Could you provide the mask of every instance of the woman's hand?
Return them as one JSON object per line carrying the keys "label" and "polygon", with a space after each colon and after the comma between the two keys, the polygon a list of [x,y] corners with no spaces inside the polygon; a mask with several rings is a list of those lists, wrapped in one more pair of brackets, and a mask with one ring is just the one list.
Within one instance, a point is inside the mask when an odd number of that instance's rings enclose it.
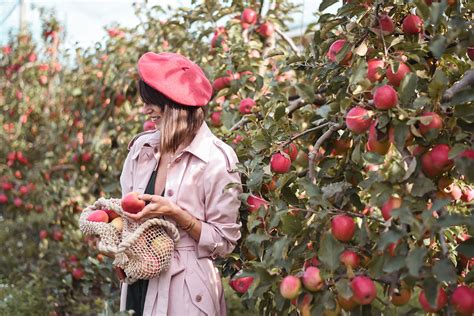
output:
{"label": "woman's hand", "polygon": [[138,195],[138,198],[144,201],[149,201],[150,203],[143,208],[140,212],[135,214],[131,213],[124,212],[124,215],[133,220],[138,221],[144,219],[146,219],[163,216],[174,218],[181,209],[177,205],[171,201],[159,195],[140,194],[142,195]]}

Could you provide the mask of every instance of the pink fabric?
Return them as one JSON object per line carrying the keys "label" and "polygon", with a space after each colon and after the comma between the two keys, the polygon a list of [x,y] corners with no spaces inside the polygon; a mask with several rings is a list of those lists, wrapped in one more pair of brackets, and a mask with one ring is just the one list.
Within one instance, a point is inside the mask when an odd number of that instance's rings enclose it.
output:
{"label": "pink fabric", "polygon": [[[238,197],[241,192],[241,183],[239,174],[233,171],[238,160],[233,149],[214,136],[204,122],[191,144],[172,163],[168,172],[165,188],[165,196],[201,221],[202,230],[199,242],[197,242],[180,229],[181,238],[175,250],[170,269],[157,278],[150,280],[143,315],[184,315],[188,316],[199,315],[227,315],[220,276],[212,260],[231,253],[240,237],[240,224],[238,220],[238,211],[241,203]],[[153,170],[157,167],[160,155],[159,146],[160,131],[142,134],[134,142],[125,161],[120,179],[122,190],[122,196],[132,191],[143,193]],[[127,284],[123,283],[122,288],[120,310],[125,311]],[[231,182],[239,185],[224,190],[225,186]]]}

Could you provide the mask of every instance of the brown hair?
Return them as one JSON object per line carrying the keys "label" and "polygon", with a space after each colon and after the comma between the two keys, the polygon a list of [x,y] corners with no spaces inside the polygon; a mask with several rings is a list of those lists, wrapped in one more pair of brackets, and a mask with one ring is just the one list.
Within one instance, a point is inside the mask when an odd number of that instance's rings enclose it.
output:
{"label": "brown hair", "polygon": [[207,114],[207,108],[199,106],[186,106],[173,101],[155,89],[150,86],[141,79],[138,80],[138,90],[141,99],[144,103],[159,106],[162,112],[161,119],[161,149],[162,153],[175,153],[179,146],[184,143],[191,142],[202,125]]}

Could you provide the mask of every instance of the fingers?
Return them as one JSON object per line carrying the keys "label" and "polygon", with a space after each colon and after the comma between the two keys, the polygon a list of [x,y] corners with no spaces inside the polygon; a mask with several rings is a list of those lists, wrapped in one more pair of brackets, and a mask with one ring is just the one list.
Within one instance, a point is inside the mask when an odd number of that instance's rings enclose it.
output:
{"label": "fingers", "polygon": [[142,194],[137,196],[139,197],[138,198],[145,201],[155,202],[159,202],[162,197],[158,195]]}
{"label": "fingers", "polygon": [[146,205],[141,211],[135,214],[131,213],[124,213],[127,217],[133,220],[138,221],[142,219],[145,219],[159,215],[159,208],[158,204],[154,203],[149,203],[151,204]]}

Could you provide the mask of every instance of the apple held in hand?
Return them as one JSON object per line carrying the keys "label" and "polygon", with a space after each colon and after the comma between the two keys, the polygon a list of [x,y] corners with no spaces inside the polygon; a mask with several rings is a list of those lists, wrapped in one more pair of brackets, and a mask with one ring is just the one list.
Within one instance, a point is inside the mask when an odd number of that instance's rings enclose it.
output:
{"label": "apple held in hand", "polygon": [[139,193],[135,192],[130,192],[123,197],[121,201],[121,205],[124,211],[127,212],[135,214],[140,212],[145,206],[145,201],[138,199],[138,197]]}
{"label": "apple held in hand", "polygon": [[289,299],[293,299],[297,297],[301,291],[301,282],[299,278],[295,276],[290,275],[285,277],[282,281],[280,285],[280,293],[284,298]]}

